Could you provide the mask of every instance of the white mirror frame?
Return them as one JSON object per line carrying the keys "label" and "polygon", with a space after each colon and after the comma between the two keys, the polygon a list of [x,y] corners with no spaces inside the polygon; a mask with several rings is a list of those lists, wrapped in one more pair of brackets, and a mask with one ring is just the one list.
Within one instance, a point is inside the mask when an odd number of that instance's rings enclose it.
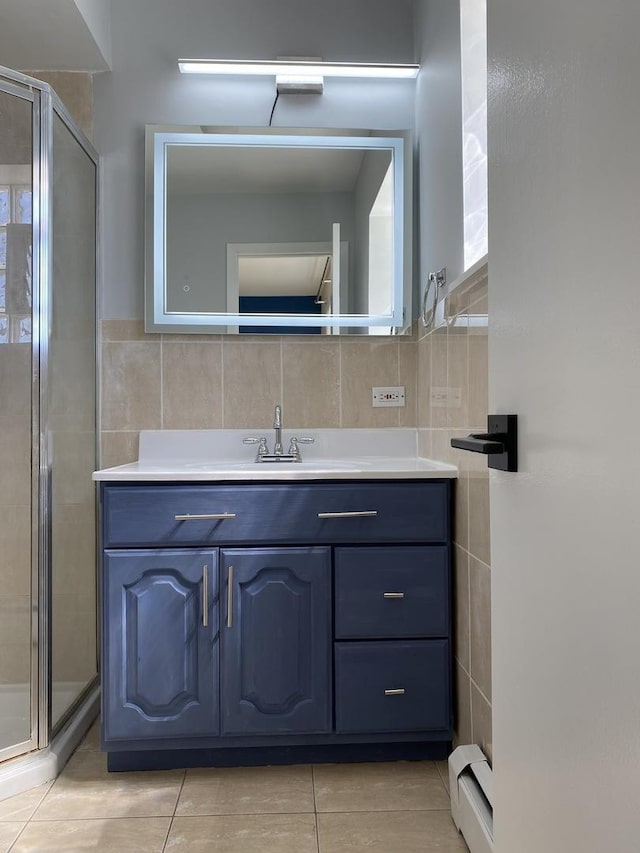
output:
{"label": "white mirror frame", "polygon": [[[206,333],[216,332],[210,327],[264,326],[358,328],[384,326],[391,327],[398,333],[404,332],[411,324],[412,291],[411,246],[412,225],[411,152],[409,135],[403,132],[396,136],[307,135],[259,133],[213,133],[167,132],[148,127],[146,133],[153,133],[153,168],[152,227],[148,227],[151,216],[147,213],[146,237],[154,242],[152,252],[147,248],[145,255],[153,270],[145,270],[145,328],[147,332]],[[382,315],[342,314],[329,315],[245,314],[222,312],[172,312],[167,309],[166,235],[167,154],[171,145],[267,147],[280,148],[294,147],[315,148],[389,150],[392,155],[394,183],[394,222],[393,227],[394,253],[391,313]]]}

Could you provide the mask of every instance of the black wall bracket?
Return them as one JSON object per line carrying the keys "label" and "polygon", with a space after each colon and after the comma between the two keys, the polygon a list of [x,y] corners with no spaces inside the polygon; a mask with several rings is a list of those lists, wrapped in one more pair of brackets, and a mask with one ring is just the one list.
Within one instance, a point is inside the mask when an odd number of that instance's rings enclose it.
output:
{"label": "black wall bracket", "polygon": [[518,471],[517,462],[517,415],[512,414],[508,415],[488,415],[488,433],[472,434],[465,438],[451,438],[451,446],[455,448],[488,455],[488,467],[504,471],[514,472]]}

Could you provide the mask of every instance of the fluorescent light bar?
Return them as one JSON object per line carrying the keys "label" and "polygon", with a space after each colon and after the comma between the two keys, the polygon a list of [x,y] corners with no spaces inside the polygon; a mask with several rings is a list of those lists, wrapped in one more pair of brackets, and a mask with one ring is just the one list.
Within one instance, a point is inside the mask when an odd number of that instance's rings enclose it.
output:
{"label": "fluorescent light bar", "polygon": [[177,62],[181,73],[230,75],[272,75],[333,77],[410,79],[418,76],[419,65],[368,63],[315,62],[267,61],[219,60],[203,60],[181,59]]}

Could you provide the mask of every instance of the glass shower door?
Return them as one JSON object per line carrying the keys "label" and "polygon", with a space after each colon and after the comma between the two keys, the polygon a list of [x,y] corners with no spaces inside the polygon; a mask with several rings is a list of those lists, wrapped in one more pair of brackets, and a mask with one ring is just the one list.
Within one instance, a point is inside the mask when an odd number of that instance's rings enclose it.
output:
{"label": "glass shower door", "polygon": [[70,126],[55,111],[53,115],[52,190],[52,243],[53,285],[51,293],[51,332],[49,350],[48,424],[51,447],[51,611],[51,725],[54,730],[97,675],[95,491],[91,475],[96,466],[96,316],[95,293],[96,261],[96,198],[97,164]]}
{"label": "glass shower door", "polygon": [[[36,715],[32,711],[34,694],[33,681],[37,668],[34,618],[36,595],[36,572],[32,531],[37,528],[37,505],[33,510],[34,473],[37,469],[37,448],[32,439],[34,384],[35,371],[32,350],[32,327],[34,268],[32,219],[34,143],[34,96],[0,80],[0,759],[11,757],[35,745]],[[32,466],[32,446],[35,462]]]}

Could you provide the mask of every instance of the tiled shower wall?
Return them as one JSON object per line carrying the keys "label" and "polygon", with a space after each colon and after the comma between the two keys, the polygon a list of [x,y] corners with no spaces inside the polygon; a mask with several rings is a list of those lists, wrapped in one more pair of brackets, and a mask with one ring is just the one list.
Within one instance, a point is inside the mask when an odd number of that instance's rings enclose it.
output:
{"label": "tiled shower wall", "polygon": [[93,126],[93,98],[92,75],[87,73],[77,72],[51,71],[27,71],[26,73],[49,84],[54,90],[70,114],[88,138],[92,140]]}
{"label": "tiled shower wall", "polygon": [[0,577],[2,584],[0,595],[0,684],[18,685],[28,682],[30,667],[31,632],[31,457],[30,425],[31,421],[31,354],[29,343],[6,343],[0,346],[0,386],[4,400],[0,413],[0,469],[2,473],[2,488],[0,492]]}
{"label": "tiled shower wall", "polygon": [[[9,342],[7,332],[0,347],[0,475],[2,486],[0,490],[0,685],[23,685],[29,681],[31,640],[31,409],[32,369],[31,348],[28,342]],[[30,166],[32,159],[32,107],[24,100],[2,93],[0,97],[0,167],[2,184],[26,185],[29,181]],[[18,274],[19,287],[13,286],[11,247],[12,238],[8,229],[3,229],[2,275],[9,330],[26,308],[21,285],[23,278]],[[0,748],[8,745],[6,739],[12,727],[5,707],[0,708]],[[11,213],[3,218],[3,225],[11,221]],[[17,695],[18,704],[23,691],[19,689]],[[26,737],[27,731],[19,734]]]}
{"label": "tiled shower wall", "polygon": [[457,465],[460,473],[455,485],[454,537],[454,586],[456,733],[456,743],[478,743],[491,759],[492,748],[491,701],[491,586],[489,520],[489,482],[486,457],[450,448],[451,437],[486,431],[487,417],[488,357],[487,352],[487,280],[485,275],[460,295],[456,294],[447,300],[442,322],[433,329],[419,335],[417,378],[418,395],[417,414],[421,454]]}

